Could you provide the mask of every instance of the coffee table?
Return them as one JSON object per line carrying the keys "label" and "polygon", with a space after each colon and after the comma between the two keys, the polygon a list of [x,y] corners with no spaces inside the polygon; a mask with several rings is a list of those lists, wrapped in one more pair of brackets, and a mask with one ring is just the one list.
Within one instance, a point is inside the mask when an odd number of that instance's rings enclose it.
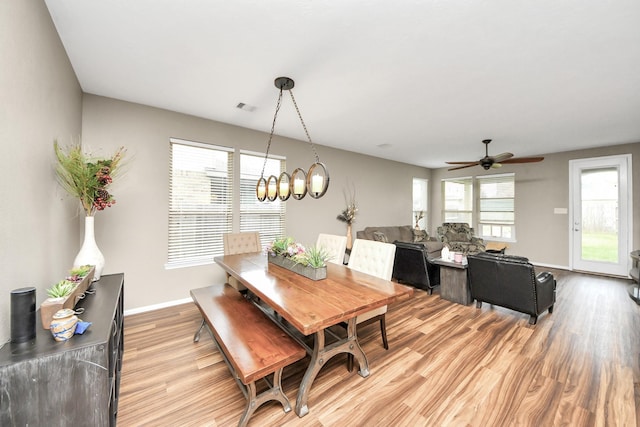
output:
{"label": "coffee table", "polygon": [[440,297],[449,301],[465,305],[469,305],[472,301],[470,290],[467,277],[467,264],[460,263],[437,258],[429,261],[434,264],[440,266]]}

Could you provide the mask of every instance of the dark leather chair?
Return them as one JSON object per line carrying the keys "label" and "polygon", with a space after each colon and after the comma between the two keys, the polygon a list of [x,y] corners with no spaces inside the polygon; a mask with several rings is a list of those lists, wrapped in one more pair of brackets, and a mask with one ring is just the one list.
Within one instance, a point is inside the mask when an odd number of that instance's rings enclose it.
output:
{"label": "dark leather chair", "polygon": [[555,300],[556,281],[550,272],[542,272],[536,275],[533,265],[525,257],[498,254],[481,253],[468,256],[468,274],[471,296],[476,301],[477,309],[485,302],[504,307],[530,315],[529,324],[536,324],[538,316],[546,310],[552,313]]}
{"label": "dark leather chair", "polygon": [[422,289],[427,290],[431,295],[435,286],[439,285],[439,267],[428,262],[427,254],[427,250],[423,244],[419,243],[412,243],[395,241],[396,248],[394,265],[392,277],[400,283],[407,284]]}

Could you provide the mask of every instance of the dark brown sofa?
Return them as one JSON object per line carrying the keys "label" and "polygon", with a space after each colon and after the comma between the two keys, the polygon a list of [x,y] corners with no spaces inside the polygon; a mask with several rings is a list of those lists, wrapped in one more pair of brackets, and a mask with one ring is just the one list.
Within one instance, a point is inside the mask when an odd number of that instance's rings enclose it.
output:
{"label": "dark brown sofa", "polygon": [[396,241],[412,243],[419,243],[425,248],[428,258],[431,259],[440,257],[440,252],[444,244],[434,237],[429,237],[427,233],[423,231],[417,233],[411,225],[405,226],[389,226],[367,227],[363,230],[357,231],[356,238],[370,240],[377,240],[392,243]]}
{"label": "dark brown sofa", "polygon": [[392,278],[401,283],[405,283],[432,293],[433,288],[439,284],[439,267],[427,261],[439,257],[443,244],[433,238],[429,238],[425,231],[416,231],[410,226],[387,226],[383,227],[368,227],[356,233],[357,239],[375,240],[396,244],[396,251]]}

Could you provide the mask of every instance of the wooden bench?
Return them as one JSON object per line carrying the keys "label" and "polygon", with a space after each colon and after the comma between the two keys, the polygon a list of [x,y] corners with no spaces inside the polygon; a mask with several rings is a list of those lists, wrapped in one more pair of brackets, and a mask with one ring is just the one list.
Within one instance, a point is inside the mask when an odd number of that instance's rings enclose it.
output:
{"label": "wooden bench", "polygon": [[[194,342],[198,342],[202,328],[207,325],[215,342],[228,365],[238,385],[247,399],[247,405],[240,419],[239,426],[246,426],[253,412],[264,403],[273,400],[279,401],[288,413],[291,409],[290,402],[282,391],[281,381],[283,368],[305,357],[306,353],[305,349],[279,327],[260,310],[229,285],[224,284],[191,290],[191,297],[203,316],[203,322],[194,336]],[[256,396],[256,381],[262,379],[268,384],[268,389]],[[273,373],[272,382],[266,377]]]}

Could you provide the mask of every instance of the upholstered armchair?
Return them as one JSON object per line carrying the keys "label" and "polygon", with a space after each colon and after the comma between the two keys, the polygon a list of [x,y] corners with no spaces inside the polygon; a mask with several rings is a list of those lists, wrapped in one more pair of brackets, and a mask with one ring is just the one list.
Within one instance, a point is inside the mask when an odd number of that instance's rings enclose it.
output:
{"label": "upholstered armchair", "polygon": [[396,245],[395,259],[392,277],[400,283],[408,284],[415,287],[425,290],[431,295],[434,287],[440,284],[439,273],[439,266],[428,262],[427,254],[424,247],[421,243],[410,243],[397,241],[393,243]]}
{"label": "upholstered armchair", "polygon": [[538,316],[546,310],[552,313],[556,298],[556,281],[550,272],[535,273],[534,267],[525,257],[488,253],[485,252],[468,256],[468,275],[471,297],[476,300],[476,305],[479,309],[483,302],[504,307],[530,315],[529,323],[533,325],[537,322]]}
{"label": "upholstered armchair", "polygon": [[483,239],[474,236],[474,229],[466,223],[448,223],[446,222],[437,228],[437,233],[441,241],[453,252],[461,252],[464,254],[476,254],[485,251],[485,245]]}
{"label": "upholstered armchair", "polygon": [[[223,241],[224,255],[231,255],[244,253],[259,252],[261,251],[260,232],[242,232],[240,233],[229,233],[223,234]],[[244,292],[248,289],[235,278],[228,273],[227,274],[227,283],[239,291]]]}
{"label": "upholstered armchair", "polygon": [[331,256],[330,262],[342,265],[344,261],[347,242],[347,236],[334,235],[321,233],[317,237],[316,246],[322,248]]}
{"label": "upholstered armchair", "polygon": [[[387,280],[391,280],[392,276],[396,247],[394,244],[362,239],[355,239],[348,264],[349,268]],[[379,321],[384,349],[389,349],[386,332],[386,319],[387,305],[378,308],[357,316],[356,320],[356,324],[361,326]],[[349,372],[353,367],[353,356],[349,354],[348,361]]]}

